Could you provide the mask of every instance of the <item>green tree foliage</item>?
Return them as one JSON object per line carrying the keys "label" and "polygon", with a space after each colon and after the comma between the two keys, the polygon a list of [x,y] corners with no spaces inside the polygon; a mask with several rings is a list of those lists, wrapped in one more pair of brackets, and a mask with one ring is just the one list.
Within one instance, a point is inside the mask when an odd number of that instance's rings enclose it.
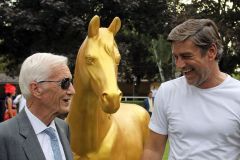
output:
{"label": "green tree foliage", "polygon": [[[166,37],[170,30],[178,24],[189,18],[210,18],[214,20],[220,28],[220,32],[223,36],[225,53],[223,59],[220,63],[221,69],[229,73],[233,73],[240,61],[240,42],[240,14],[240,0],[192,0],[193,4],[184,4],[177,0],[130,0],[73,0],[69,1],[55,0],[4,0],[0,2],[0,55],[4,55],[5,60],[3,60],[7,65],[7,73],[13,75],[17,75],[21,64],[24,58],[35,52],[50,52],[67,55],[70,59],[70,66],[73,72],[77,52],[86,35],[88,24],[91,18],[96,14],[101,17],[101,26],[107,27],[115,16],[119,16],[122,21],[122,27],[116,38],[122,57],[121,63],[119,67],[119,76],[130,82],[136,77],[138,82],[143,78],[151,79],[160,78],[159,73],[159,58],[154,57],[155,53],[159,54],[160,60],[164,59],[169,56],[167,45],[159,36]],[[172,59],[169,57],[167,62],[161,63],[164,79],[166,80],[173,78]]]}
{"label": "green tree foliage", "polygon": [[[167,79],[164,77],[173,77],[170,75],[174,73],[169,72],[169,68],[171,70],[173,64],[171,63],[169,64],[171,56],[171,50],[170,43],[161,35],[159,35],[157,39],[152,39],[151,44],[150,48],[149,46],[149,50],[153,55],[153,62],[154,60],[157,64],[159,72],[160,78],[160,82],[163,82]],[[167,68],[168,66],[168,70]]]}
{"label": "green tree foliage", "polygon": [[29,55],[36,52],[53,52],[59,54],[65,54],[71,59],[71,68],[74,69],[75,58],[79,47],[86,35],[87,27],[90,20],[95,14],[100,15],[101,19],[101,26],[108,26],[115,16],[119,16],[122,21],[122,28],[116,37],[119,48],[122,55],[122,60],[120,66],[120,75],[129,81],[132,81],[131,75],[135,75],[138,81],[144,77],[153,77],[158,72],[157,67],[154,61],[145,62],[145,58],[152,56],[148,49],[151,41],[145,41],[147,36],[156,37],[164,32],[168,18],[166,0],[161,0],[141,1],[135,0],[131,1],[123,0],[80,0],[63,1],[59,0],[20,0],[14,1],[10,0],[6,0],[0,3],[0,40],[2,40],[0,44],[0,53],[5,55],[6,59],[10,59],[8,65],[7,70],[8,74],[16,75],[18,72],[17,65],[22,63],[23,59]]}
{"label": "green tree foliage", "polygon": [[18,64],[21,64],[24,58],[35,52],[52,52],[60,54],[67,54],[70,58],[75,56],[73,54],[74,52],[76,54],[80,43],[83,39],[83,32],[85,29],[85,24],[81,18],[76,16],[69,13],[70,7],[65,3],[61,1],[47,0],[20,0],[15,2],[9,1],[5,1],[0,4],[0,31],[1,29],[0,38],[3,41],[0,45],[0,53],[6,55],[6,59],[10,60],[7,67],[7,73],[13,75],[18,73]]}

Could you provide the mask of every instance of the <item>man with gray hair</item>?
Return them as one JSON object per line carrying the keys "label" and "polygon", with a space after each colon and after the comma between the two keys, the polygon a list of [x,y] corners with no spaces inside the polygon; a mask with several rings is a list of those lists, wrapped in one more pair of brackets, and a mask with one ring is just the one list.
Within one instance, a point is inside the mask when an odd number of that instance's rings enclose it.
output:
{"label": "man with gray hair", "polygon": [[149,126],[150,130],[150,135],[147,143],[144,148],[144,153],[141,160],[158,160],[162,159],[167,140],[168,140],[170,145],[169,160],[236,160],[240,158],[240,82],[229,75],[220,71],[218,63],[223,51],[222,42],[215,23],[211,20],[207,19],[190,19],[174,28],[169,34],[168,39],[171,43],[172,53],[175,59],[176,67],[181,71],[183,76],[167,82],[162,83],[157,93],[155,100],[154,109]]}
{"label": "man with gray hair", "polygon": [[0,159],[3,160],[59,160],[72,160],[73,158],[69,143],[69,129],[67,124],[62,120],[55,117],[61,114],[69,113],[70,102],[71,98],[75,92],[75,91],[71,82],[72,76],[67,65],[68,61],[66,57],[52,54],[50,53],[37,53],[28,57],[23,63],[20,71],[19,80],[19,84],[21,92],[26,99],[26,105],[22,111],[15,117],[5,122],[0,124]]}

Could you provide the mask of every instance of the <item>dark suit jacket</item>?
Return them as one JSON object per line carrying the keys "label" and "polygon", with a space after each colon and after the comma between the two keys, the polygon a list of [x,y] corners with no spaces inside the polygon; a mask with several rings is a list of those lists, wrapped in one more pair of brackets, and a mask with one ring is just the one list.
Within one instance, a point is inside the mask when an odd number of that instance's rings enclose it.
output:
{"label": "dark suit jacket", "polygon": [[146,109],[150,116],[152,115],[152,112],[149,111],[150,107],[149,100],[148,98],[145,98],[143,103],[144,105],[145,110]]}
{"label": "dark suit jacket", "polygon": [[[11,119],[4,122],[0,123],[0,160],[45,160],[45,157],[39,142],[31,124],[26,114],[25,110],[21,112],[15,117]],[[73,159],[72,154],[69,143],[69,129],[67,124],[62,120],[58,118],[55,118],[55,122],[58,133],[63,147],[64,153],[65,151],[66,160],[71,160]]]}
{"label": "dark suit jacket", "polygon": [[148,98],[145,98],[143,104],[144,104],[144,108],[149,112],[149,108],[150,106],[148,100]]}

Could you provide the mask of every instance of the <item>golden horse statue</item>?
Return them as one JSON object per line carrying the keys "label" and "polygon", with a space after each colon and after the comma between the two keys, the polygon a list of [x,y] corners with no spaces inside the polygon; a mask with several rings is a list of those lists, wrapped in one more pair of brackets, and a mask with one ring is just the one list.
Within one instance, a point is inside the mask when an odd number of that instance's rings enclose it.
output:
{"label": "golden horse statue", "polygon": [[81,46],[77,56],[73,82],[76,93],[73,97],[70,111],[66,119],[70,127],[71,135],[71,146],[75,160],[139,160],[143,151],[143,147],[148,134],[149,115],[143,108],[137,105],[120,103],[121,101],[122,93],[119,89],[117,83],[117,73],[120,56],[114,37],[119,30],[121,25],[121,20],[117,17],[115,17],[108,28],[100,28],[100,19],[98,16],[94,16],[91,20],[88,27],[88,35]]}

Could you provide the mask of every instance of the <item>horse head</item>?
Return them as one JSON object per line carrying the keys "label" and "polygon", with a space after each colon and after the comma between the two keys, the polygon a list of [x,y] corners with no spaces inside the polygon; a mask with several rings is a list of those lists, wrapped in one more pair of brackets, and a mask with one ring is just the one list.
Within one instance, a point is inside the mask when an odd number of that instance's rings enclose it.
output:
{"label": "horse head", "polygon": [[[111,114],[116,112],[119,109],[122,96],[122,93],[119,89],[117,83],[117,75],[118,67],[120,60],[120,56],[118,48],[116,43],[114,37],[119,30],[121,25],[121,20],[116,16],[111,23],[108,28],[100,28],[100,19],[98,16],[94,16],[91,20],[88,27],[88,35],[81,46],[78,55],[76,64],[77,70],[75,67],[75,78],[74,83],[81,82],[82,87],[87,91],[91,87],[92,94],[98,97],[98,101],[101,105],[104,112]],[[75,86],[77,91],[78,86]],[[78,76],[76,79],[76,74]]]}

